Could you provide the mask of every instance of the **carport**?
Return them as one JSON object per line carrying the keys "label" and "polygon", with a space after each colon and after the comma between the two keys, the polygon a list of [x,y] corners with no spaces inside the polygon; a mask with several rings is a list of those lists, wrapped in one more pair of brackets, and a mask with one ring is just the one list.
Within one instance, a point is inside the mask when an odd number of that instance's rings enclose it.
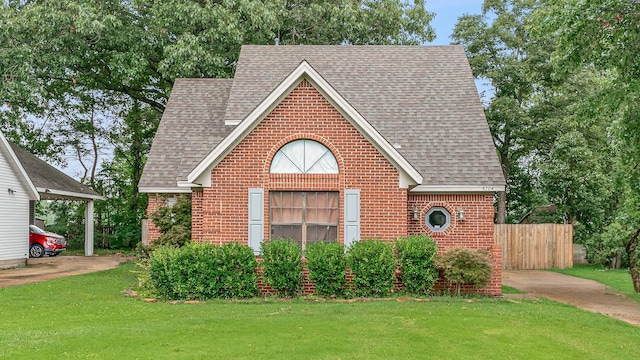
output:
{"label": "carport", "polygon": [[[9,143],[18,160],[21,164],[26,174],[36,189],[41,200],[62,200],[85,201],[85,239],[84,244],[85,252],[85,256],[92,256],[94,249],[94,200],[103,199],[100,195],[88,186],[80,183],[17,145]],[[35,220],[35,200],[29,201],[29,224],[34,224]]]}

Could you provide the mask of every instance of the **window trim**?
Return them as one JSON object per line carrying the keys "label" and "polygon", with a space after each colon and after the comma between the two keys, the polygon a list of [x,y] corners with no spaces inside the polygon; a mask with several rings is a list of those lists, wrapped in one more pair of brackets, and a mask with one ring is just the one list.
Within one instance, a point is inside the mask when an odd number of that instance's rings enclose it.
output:
{"label": "window trim", "polygon": [[[450,227],[452,222],[451,219],[451,212],[443,206],[434,206],[427,211],[425,215],[425,223],[427,227],[430,231],[439,233],[446,231]],[[442,212],[445,216],[445,224],[440,227],[436,227],[430,223],[430,215],[437,211]]]}

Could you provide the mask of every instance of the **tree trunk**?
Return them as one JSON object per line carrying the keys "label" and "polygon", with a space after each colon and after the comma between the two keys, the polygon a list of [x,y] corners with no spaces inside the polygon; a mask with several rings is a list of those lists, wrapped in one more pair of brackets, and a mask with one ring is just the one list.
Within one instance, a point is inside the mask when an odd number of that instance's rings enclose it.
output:
{"label": "tree trunk", "polygon": [[626,247],[627,253],[629,258],[630,266],[630,272],[635,292],[640,294],[640,257],[637,253],[640,249],[638,249],[638,245],[640,234],[640,228],[633,234]]}
{"label": "tree trunk", "polygon": [[[498,203],[496,223],[499,224],[506,224],[507,200],[506,187],[504,191],[498,192]],[[506,182],[509,174],[508,166],[509,168],[509,159],[507,154],[501,154],[500,158],[501,166],[503,174]]]}
{"label": "tree trunk", "polygon": [[498,192],[498,204],[496,223],[499,224],[505,224],[506,220],[506,191],[500,191],[502,192]]}
{"label": "tree trunk", "polygon": [[91,169],[89,183],[95,191],[95,175],[96,173],[99,155],[98,145],[96,137],[95,117],[92,115],[91,119],[92,125],[90,133],[91,145],[92,143],[93,158],[94,160]]}
{"label": "tree trunk", "polygon": [[619,249],[616,254],[611,260],[610,268],[612,269],[616,269],[617,270],[621,268],[622,260],[622,251],[623,250]]}

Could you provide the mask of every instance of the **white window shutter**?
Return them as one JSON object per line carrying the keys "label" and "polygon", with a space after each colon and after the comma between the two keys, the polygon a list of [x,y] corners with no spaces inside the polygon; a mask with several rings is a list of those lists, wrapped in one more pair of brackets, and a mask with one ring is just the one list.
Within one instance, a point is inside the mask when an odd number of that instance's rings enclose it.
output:
{"label": "white window shutter", "polygon": [[344,190],[344,245],[346,250],[353,242],[360,240],[360,190],[357,189]]}
{"label": "white window shutter", "polygon": [[260,253],[260,246],[264,239],[264,189],[260,188],[249,188],[248,205],[248,244],[253,250],[256,255]]}

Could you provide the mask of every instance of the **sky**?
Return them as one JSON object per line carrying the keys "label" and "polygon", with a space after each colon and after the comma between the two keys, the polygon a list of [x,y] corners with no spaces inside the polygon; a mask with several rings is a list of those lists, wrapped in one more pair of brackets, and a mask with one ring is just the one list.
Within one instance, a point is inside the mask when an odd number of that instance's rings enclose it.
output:
{"label": "sky", "polygon": [[429,44],[434,45],[449,45],[451,41],[450,36],[459,17],[465,14],[480,14],[483,0],[435,0],[431,1],[427,0],[426,7],[428,11],[435,13],[435,17],[432,21],[431,24],[435,31],[437,37],[435,41]]}
{"label": "sky", "polygon": [[[435,13],[435,16],[431,23],[436,33],[436,40],[427,45],[449,45],[451,42],[450,36],[460,16],[467,14],[473,15],[480,14],[483,2],[483,0],[435,0],[431,1],[427,0],[426,7],[428,11]],[[493,90],[486,80],[476,79],[475,83],[483,103],[486,103],[492,94]]]}

